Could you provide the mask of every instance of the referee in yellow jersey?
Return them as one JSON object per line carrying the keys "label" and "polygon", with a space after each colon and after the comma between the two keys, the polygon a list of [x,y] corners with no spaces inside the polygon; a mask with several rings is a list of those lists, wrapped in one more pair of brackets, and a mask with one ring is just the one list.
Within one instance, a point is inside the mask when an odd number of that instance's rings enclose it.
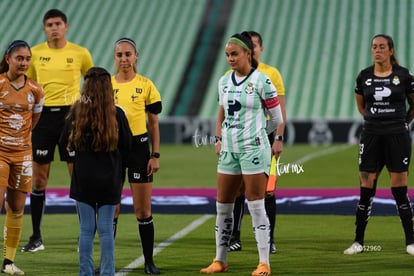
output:
{"label": "referee in yellow jersey", "polygon": [[54,151],[58,145],[61,161],[67,161],[70,175],[72,171],[71,157],[67,150],[59,145],[58,141],[63,128],[65,117],[70,107],[80,96],[80,88],[81,78],[93,64],[92,57],[89,51],[85,48],[70,42],[66,38],[66,33],[69,27],[66,16],[61,10],[51,9],[44,14],[43,21],[43,30],[47,37],[47,41],[32,47],[32,62],[26,75],[35,80],[43,86],[45,94],[44,107],[39,121],[32,133],[33,155],[33,188],[30,198],[31,213],[33,232],[27,244],[22,248],[22,252],[34,252],[45,249],[41,233],[41,223],[45,208],[45,193],[50,169],[50,165],[54,158]]}
{"label": "referee in yellow jersey", "polygon": [[149,79],[137,73],[137,65],[138,53],[135,42],[131,39],[126,37],[118,39],[115,43],[114,58],[116,73],[112,78],[112,83],[114,91],[115,102],[125,110],[131,131],[133,136],[132,149],[127,160],[128,178],[132,193],[134,210],[138,224],[138,230],[141,242],[143,254],[145,259],[144,272],[147,274],[160,274],[159,269],[155,265],[153,261],[154,233],[154,224],[151,209],[151,205],[153,174],[157,172],[159,168],[159,155],[160,137],[158,115],[162,111],[161,96],[153,82]]}

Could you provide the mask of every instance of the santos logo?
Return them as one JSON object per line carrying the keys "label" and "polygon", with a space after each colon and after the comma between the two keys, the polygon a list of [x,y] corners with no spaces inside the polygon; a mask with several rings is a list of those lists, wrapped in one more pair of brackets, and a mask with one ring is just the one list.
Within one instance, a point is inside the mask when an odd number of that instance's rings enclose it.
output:
{"label": "santos logo", "polygon": [[376,101],[382,101],[384,97],[389,97],[391,94],[391,90],[389,88],[385,87],[376,87],[374,97]]}

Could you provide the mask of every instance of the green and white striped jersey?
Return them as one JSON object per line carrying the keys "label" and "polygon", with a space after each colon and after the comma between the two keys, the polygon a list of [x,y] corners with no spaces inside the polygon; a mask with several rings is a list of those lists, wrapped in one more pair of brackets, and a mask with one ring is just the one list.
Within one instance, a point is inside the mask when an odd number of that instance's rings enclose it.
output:
{"label": "green and white striped jersey", "polygon": [[218,83],[219,105],[223,106],[225,114],[221,132],[222,138],[221,150],[229,152],[238,153],[246,152],[267,147],[270,147],[266,131],[266,109],[263,102],[267,99],[277,98],[277,92],[275,87],[266,75],[254,69],[251,73],[238,83],[237,83],[234,71],[221,77]]}

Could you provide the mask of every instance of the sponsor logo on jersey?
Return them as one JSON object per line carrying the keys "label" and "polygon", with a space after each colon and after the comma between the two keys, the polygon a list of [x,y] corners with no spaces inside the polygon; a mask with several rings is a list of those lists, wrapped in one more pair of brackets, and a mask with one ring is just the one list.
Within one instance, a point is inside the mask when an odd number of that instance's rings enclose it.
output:
{"label": "sponsor logo on jersey", "polygon": [[23,139],[20,137],[3,136],[1,137],[0,138],[0,144],[15,146],[18,146],[24,143]]}
{"label": "sponsor logo on jersey", "polygon": [[376,87],[374,97],[376,101],[382,101],[384,97],[389,97],[391,94],[391,89],[390,89],[387,87]]}
{"label": "sponsor logo on jersey", "polygon": [[370,110],[371,113],[373,114],[390,113],[394,113],[397,111],[393,108],[379,108],[371,107]]}
{"label": "sponsor logo on jersey", "polygon": [[13,114],[7,119],[6,119],[9,124],[11,128],[18,130],[22,129],[21,128],[26,122],[20,114]]}

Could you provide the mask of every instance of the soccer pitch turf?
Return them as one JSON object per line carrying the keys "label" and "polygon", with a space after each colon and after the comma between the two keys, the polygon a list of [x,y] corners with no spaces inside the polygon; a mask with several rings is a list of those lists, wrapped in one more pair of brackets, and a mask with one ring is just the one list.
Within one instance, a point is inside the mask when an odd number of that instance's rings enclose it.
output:
{"label": "soccer pitch turf", "polygon": [[[372,217],[368,226],[366,236],[366,245],[373,250],[352,256],[344,255],[343,250],[351,244],[353,237],[353,216],[314,215],[278,215],[275,237],[278,253],[270,255],[272,275],[412,275],[413,256],[406,255],[400,222],[397,216],[384,216]],[[156,236],[154,258],[163,275],[199,275],[200,268],[207,266],[213,258],[215,250],[214,233],[214,215],[170,215],[154,214]],[[25,253],[18,251],[15,260],[17,266],[25,271],[26,275],[76,275],[78,271],[77,236],[79,231],[76,214],[49,214],[44,217],[43,226],[43,236],[46,250],[33,253]],[[144,275],[140,244],[137,233],[137,224],[133,214],[122,214],[119,219],[119,226],[115,246],[115,260],[117,275]],[[242,226],[242,251],[228,253],[229,271],[224,275],[250,275],[258,262],[256,244],[252,233],[250,216],[246,214]],[[24,245],[30,234],[30,217],[26,214],[20,246]],[[94,264],[98,265],[99,255],[99,240],[95,238]]]}
{"label": "soccer pitch turf", "polygon": [[[357,145],[337,144],[329,146],[312,146],[305,144],[286,145],[278,163],[279,171],[284,173],[278,179],[277,188],[357,188],[359,184],[358,176]],[[197,147],[193,145],[161,145],[160,169],[154,177],[154,188],[214,188],[216,184],[216,171],[217,159],[212,145],[201,146]],[[69,178],[65,163],[58,161],[52,163],[48,188],[59,187],[69,187]],[[388,173],[383,172],[378,182],[378,188],[389,188]],[[409,186],[414,180],[414,176],[409,174]],[[59,159],[56,154],[55,160]]]}
{"label": "soccer pitch turf", "polygon": [[[366,234],[366,245],[373,250],[354,256],[343,255],[343,250],[352,243],[354,232],[354,217],[347,215],[290,215],[282,214],[277,216],[275,236],[278,253],[270,256],[272,275],[412,275],[413,257],[406,254],[401,224],[397,216],[373,216],[370,220]],[[213,258],[215,252],[214,229],[215,216],[210,214],[170,214],[154,213],[156,236],[154,258],[163,275],[199,275],[200,268],[207,266]],[[280,165],[300,164],[304,170],[299,173],[291,171],[279,176],[277,189],[298,188],[314,189],[347,188],[358,188],[357,145],[338,145],[316,147],[305,145],[285,146]],[[77,214],[46,214],[42,223],[43,236],[46,250],[34,253],[23,253],[18,251],[15,262],[28,275],[76,275],[78,271],[77,239],[79,231]],[[216,176],[215,172],[217,159],[212,146],[197,147],[190,145],[181,146],[169,145],[162,145],[161,170],[156,174],[154,188],[214,188]],[[133,214],[127,213],[120,216],[118,233],[115,246],[115,259],[117,275],[144,275],[140,245],[137,230],[137,223]],[[239,252],[230,252],[228,258],[229,270],[225,275],[250,275],[258,262],[257,250],[251,227],[250,215],[246,215],[243,222],[242,235],[243,250]],[[69,181],[65,164],[61,162],[53,162],[49,188],[68,188]],[[25,215],[23,230],[20,246],[25,244],[31,232],[30,215]],[[389,188],[387,173],[383,173],[378,184],[379,188]],[[95,244],[94,259],[98,266],[99,254],[99,241],[96,237]],[[409,180],[409,191],[412,183],[412,173]],[[4,214],[0,220],[4,224]]]}

